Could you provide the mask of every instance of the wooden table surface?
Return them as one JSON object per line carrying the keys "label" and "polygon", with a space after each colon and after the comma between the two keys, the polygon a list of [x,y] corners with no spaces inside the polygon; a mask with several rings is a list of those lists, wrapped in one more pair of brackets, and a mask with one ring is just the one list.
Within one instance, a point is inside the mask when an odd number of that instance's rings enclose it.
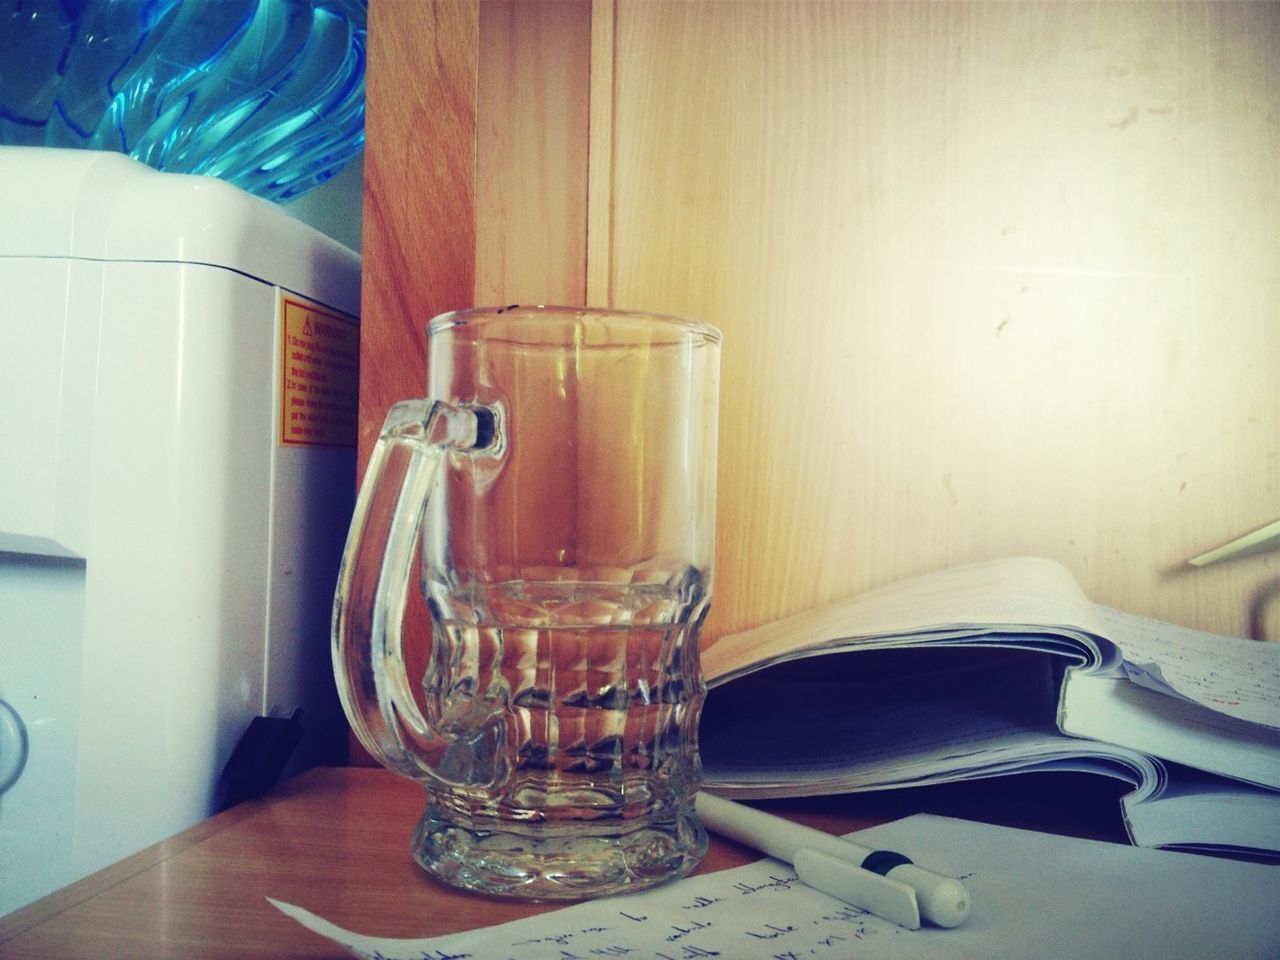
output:
{"label": "wooden table surface", "polygon": [[[409,837],[423,806],[420,786],[379,768],[316,768],[282,784],[268,798],[247,802],[0,919],[0,958],[56,958],[62,960],[125,958],[338,958],[350,955],[281,914],[265,900],[266,896],[299,905],[350,930],[389,937],[427,937],[515,919],[555,907],[502,901],[452,891],[428,878],[410,859]],[[1102,839],[1122,840],[1116,788],[1098,779],[1057,774],[860,796],[772,802],[763,807],[828,831],[845,832],[915,812],[928,811]],[[750,863],[758,854],[715,837],[699,873]]]}

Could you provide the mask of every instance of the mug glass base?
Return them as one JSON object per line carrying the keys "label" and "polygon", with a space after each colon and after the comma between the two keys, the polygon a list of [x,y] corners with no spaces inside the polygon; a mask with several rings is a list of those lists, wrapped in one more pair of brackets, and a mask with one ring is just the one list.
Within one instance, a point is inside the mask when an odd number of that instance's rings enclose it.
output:
{"label": "mug glass base", "polygon": [[556,824],[522,824],[488,818],[463,823],[452,809],[447,816],[428,791],[428,806],[413,836],[412,853],[417,863],[433,877],[451,886],[492,896],[530,901],[567,901],[633,892],[685,876],[699,864],[707,851],[707,834],[695,816],[692,801],[674,811],[669,818],[606,823],[587,820]]}

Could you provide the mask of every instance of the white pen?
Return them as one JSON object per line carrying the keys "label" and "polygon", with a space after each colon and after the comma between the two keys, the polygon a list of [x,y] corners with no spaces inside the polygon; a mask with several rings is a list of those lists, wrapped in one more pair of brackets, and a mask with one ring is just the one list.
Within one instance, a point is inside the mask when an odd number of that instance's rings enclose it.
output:
{"label": "white pen", "polygon": [[921,868],[902,855],[891,851],[877,851],[843,839],[701,791],[696,796],[696,813],[707,828],[793,865],[802,883],[910,929],[919,929],[921,917],[940,927],[954,927],[964,922],[970,911],[971,901],[966,887],[958,880]]}

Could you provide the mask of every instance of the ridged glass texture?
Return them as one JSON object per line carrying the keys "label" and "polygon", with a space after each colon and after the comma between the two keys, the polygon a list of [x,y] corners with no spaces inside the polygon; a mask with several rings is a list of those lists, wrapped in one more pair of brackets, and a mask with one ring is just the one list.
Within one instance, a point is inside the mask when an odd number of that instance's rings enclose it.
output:
{"label": "ridged glass texture", "polygon": [[121,151],[159,170],[216,176],[273,201],[290,200],[332,177],[363,147],[367,0],[10,0],[0,5],[0,143]]}

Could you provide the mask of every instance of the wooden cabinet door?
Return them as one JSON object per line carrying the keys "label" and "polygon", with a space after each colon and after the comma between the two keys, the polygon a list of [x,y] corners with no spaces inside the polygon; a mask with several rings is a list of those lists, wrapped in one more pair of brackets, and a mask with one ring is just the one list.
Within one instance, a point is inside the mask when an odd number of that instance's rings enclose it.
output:
{"label": "wooden cabinet door", "polygon": [[696,315],[725,331],[716,589],[706,640],[903,576],[961,562],[1020,553],[1063,560],[1094,600],[1223,633],[1280,635],[1280,563],[1274,554],[1191,572],[1184,560],[1280,514],[1280,127],[1280,25],[1275,5],[712,2],[420,3],[372,0],[370,16],[362,443],[369,441],[390,400],[422,390],[422,325],[432,312],[480,300],[582,302]]}

